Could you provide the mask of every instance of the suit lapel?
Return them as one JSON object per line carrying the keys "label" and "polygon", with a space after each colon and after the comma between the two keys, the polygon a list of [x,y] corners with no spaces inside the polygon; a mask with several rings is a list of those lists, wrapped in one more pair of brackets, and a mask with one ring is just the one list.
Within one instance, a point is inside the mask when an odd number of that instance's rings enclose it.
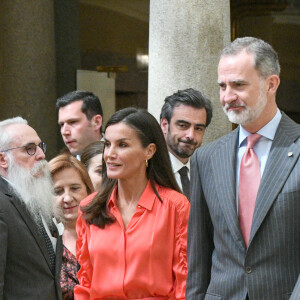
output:
{"label": "suit lapel", "polygon": [[25,223],[26,224],[37,243],[48,265],[51,271],[51,267],[48,252],[44,241],[43,238],[38,231],[37,225],[36,225],[27,211],[27,210],[24,204],[15,196],[11,194],[6,194],[11,197],[10,198],[12,203],[18,211],[22,218]]}
{"label": "suit lapel", "polygon": [[[256,203],[253,219],[253,222],[251,230],[250,243],[256,233],[261,225],[269,210],[275,200],[282,189],[287,179],[298,159],[300,154],[300,147],[294,143],[298,138],[300,134],[299,125],[296,124],[283,114],[282,119],[277,130],[269,155],[258,193]],[[294,153],[289,156],[288,153]]]}
{"label": "suit lapel", "polygon": [[216,191],[220,205],[224,213],[225,218],[229,229],[234,239],[243,250],[244,248],[244,244],[241,233],[237,214],[236,203],[236,156],[237,150],[238,132],[238,128],[232,132],[224,139],[219,143],[218,148],[215,155],[211,156],[212,170],[215,182]]}

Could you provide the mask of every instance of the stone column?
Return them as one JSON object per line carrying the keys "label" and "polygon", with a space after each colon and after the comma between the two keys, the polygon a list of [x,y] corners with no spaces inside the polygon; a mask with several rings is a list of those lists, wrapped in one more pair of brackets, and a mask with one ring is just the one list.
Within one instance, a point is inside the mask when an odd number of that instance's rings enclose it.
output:
{"label": "stone column", "polygon": [[54,23],[54,12],[53,1],[29,0],[20,0],[16,1],[6,0],[0,0],[0,120],[19,115],[27,119],[32,127],[35,128],[42,140],[47,141],[47,159],[57,153],[56,119],[57,119],[55,106],[56,94],[56,80],[55,68],[56,60],[55,56]]}
{"label": "stone column", "polygon": [[192,87],[201,91],[212,100],[214,110],[212,122],[205,135],[204,142],[210,142],[227,133],[231,130],[231,126],[221,108],[219,101],[219,89],[217,83],[217,67],[220,53],[223,47],[230,42],[230,0],[174,0],[170,1],[162,0],[150,0],[150,23],[149,46],[149,77],[148,110],[159,120],[160,111],[165,97],[172,94],[178,90]]}

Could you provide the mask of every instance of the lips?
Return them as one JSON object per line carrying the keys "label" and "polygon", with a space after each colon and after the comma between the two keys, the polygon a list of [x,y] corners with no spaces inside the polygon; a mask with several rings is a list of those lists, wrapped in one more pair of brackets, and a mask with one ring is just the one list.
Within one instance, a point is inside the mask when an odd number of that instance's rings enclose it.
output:
{"label": "lips", "polygon": [[121,164],[107,162],[106,164],[107,168],[114,168],[122,165],[119,165]]}
{"label": "lips", "polygon": [[76,142],[76,140],[72,140],[70,141],[66,141],[64,142],[68,145],[72,144]]}
{"label": "lips", "polygon": [[62,209],[69,211],[67,210],[71,210],[74,209],[78,207],[76,204],[75,206],[65,207]]}
{"label": "lips", "polygon": [[192,146],[196,146],[197,143],[193,141],[186,141],[179,139],[179,143],[180,142],[186,145],[187,147],[187,145]]}
{"label": "lips", "polygon": [[239,110],[245,108],[245,105],[242,104],[232,103],[229,104],[227,103],[224,108],[225,108],[226,111],[234,111]]}

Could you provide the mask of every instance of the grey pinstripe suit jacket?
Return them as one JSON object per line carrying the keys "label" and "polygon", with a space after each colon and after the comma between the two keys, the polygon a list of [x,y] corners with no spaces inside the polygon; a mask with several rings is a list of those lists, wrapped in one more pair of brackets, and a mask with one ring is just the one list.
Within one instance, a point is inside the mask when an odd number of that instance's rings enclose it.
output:
{"label": "grey pinstripe suit jacket", "polygon": [[300,126],[283,114],[273,142],[258,193],[251,232],[249,247],[246,250],[240,229],[236,209],[236,203],[235,182],[238,129],[210,144],[200,148],[196,151],[192,161],[191,182],[191,207],[188,232],[188,273],[186,298],[190,300],[199,299],[211,300],[232,299],[245,299],[247,292],[250,299],[262,300],[300,299],[300,154]]}

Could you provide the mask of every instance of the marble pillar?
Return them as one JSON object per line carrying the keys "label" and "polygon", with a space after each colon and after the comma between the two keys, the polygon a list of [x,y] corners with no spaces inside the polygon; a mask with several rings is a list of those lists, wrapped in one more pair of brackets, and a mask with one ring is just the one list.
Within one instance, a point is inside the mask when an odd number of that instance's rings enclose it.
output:
{"label": "marble pillar", "polygon": [[149,45],[149,68],[148,109],[158,120],[165,97],[172,94],[178,90],[192,87],[199,90],[211,99],[214,110],[212,122],[208,128],[204,139],[204,143],[210,142],[227,133],[231,130],[231,123],[229,123],[221,108],[219,101],[219,89],[217,83],[217,69],[220,53],[224,46],[230,43],[230,0],[174,0],[170,1],[160,0],[150,0],[150,22]]}
{"label": "marble pillar", "polygon": [[55,106],[56,96],[56,68],[55,45],[54,22],[54,8],[53,1],[29,0],[0,0],[0,120],[20,115],[28,120],[29,124],[37,131],[41,139],[47,143],[47,159],[57,153],[57,138],[56,134],[57,128],[57,119]]}

